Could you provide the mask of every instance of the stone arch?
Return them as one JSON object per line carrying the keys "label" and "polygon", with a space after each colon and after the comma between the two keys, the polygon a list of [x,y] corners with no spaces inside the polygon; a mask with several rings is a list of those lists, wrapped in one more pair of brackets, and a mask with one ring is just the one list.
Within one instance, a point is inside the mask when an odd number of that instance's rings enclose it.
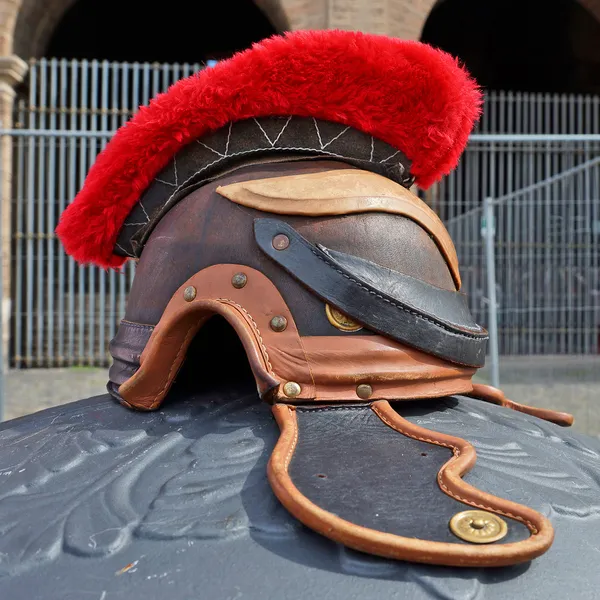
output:
{"label": "stone arch", "polygon": [[[25,59],[42,55],[50,37],[60,20],[69,8],[75,4],[78,0],[0,0],[0,55],[15,54]],[[326,0],[254,0],[256,5],[267,17],[277,31],[326,27],[325,14]]]}
{"label": "stone arch", "polygon": [[600,9],[600,0],[556,0],[551,11],[544,10],[543,0],[498,0],[482,3],[477,0],[437,0],[421,32],[421,39],[459,57],[483,88],[519,92],[596,94],[600,92],[600,82],[596,73],[600,62],[600,49],[596,43],[600,33],[600,19],[591,11]]}
{"label": "stone arch", "polygon": [[[423,5],[423,11],[420,12],[424,15],[420,27],[419,32],[415,39],[420,39],[421,37],[422,31],[426,23],[428,17],[432,10],[437,6],[449,0],[423,0],[420,2],[416,2],[415,5]],[[594,18],[600,22],[600,0],[574,0],[586,9]]]}

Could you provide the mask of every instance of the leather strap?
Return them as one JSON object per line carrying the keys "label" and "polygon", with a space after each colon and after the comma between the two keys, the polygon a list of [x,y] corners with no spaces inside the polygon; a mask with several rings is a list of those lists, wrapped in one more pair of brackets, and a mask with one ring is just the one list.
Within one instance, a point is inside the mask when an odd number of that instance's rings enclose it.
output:
{"label": "leather strap", "polygon": [[[548,550],[554,539],[553,527],[549,520],[534,509],[488,493],[466,482],[463,477],[476,464],[475,448],[466,440],[423,428],[405,419],[385,400],[365,405],[296,407],[278,403],[272,409],[281,433],[268,464],[268,478],[274,493],[289,512],[308,527],[333,540],[362,552],[400,560],[460,567],[504,566],[527,562]],[[498,516],[507,526],[506,537],[488,543],[466,543],[451,533],[448,523],[453,512],[461,513],[466,509],[474,509]]]}
{"label": "leather strap", "polygon": [[492,386],[483,384],[473,384],[473,388],[471,392],[465,393],[470,397],[495,404],[554,423],[561,426],[566,427],[570,426],[574,423],[574,418],[572,414],[518,403],[507,398],[501,390]]}
{"label": "leather strap", "polygon": [[[316,294],[371,330],[453,363],[475,367],[484,366],[488,336],[486,330],[478,326],[452,323],[404,301],[395,299],[337,263],[322,249],[310,243],[289,225],[276,219],[256,219],[254,223],[255,240],[263,252]],[[287,236],[290,244],[280,250],[273,246],[273,238],[281,234]],[[437,296],[440,304],[447,300],[439,296],[440,289],[420,282],[433,297]]]}
{"label": "leather strap", "polygon": [[466,295],[459,292],[442,289],[409,275],[378,265],[371,261],[345,253],[332,250],[320,244],[318,246],[338,267],[352,273],[355,277],[388,295],[395,300],[407,304],[427,315],[433,315],[444,322],[475,331],[482,331],[473,319],[468,306]]}

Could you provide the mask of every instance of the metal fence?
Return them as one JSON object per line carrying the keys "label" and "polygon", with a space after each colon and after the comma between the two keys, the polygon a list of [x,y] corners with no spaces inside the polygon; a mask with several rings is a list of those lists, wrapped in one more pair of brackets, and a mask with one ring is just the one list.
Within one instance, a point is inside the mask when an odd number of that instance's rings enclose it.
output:
{"label": "metal fence", "polygon": [[[471,209],[447,222],[450,233],[455,239],[472,241],[461,243],[460,251],[464,290],[469,296],[472,309],[479,321],[489,327],[498,353],[504,355],[563,354],[600,354],[600,155],[597,157],[512,193],[486,200],[481,207]],[[487,238],[491,230],[494,238]]]}
{"label": "metal fence", "polygon": [[[477,319],[487,326],[489,309],[482,235],[482,204],[484,197],[496,198],[496,256],[500,353],[507,354],[534,353],[597,353],[598,318],[599,194],[597,163],[592,163],[600,154],[600,98],[592,97],[509,94],[488,93],[483,117],[456,171],[423,195],[445,220],[457,247],[466,291]],[[32,63],[25,96],[17,104],[14,130],[7,133],[13,141],[12,240],[12,309],[10,363],[12,367],[41,367],[108,364],[107,347],[123,314],[135,266],[131,262],[122,274],[78,265],[66,256],[53,233],[61,212],[77,193],[91,165],[112,134],[141,105],[180,78],[197,71],[202,65],[159,65],[41,59]]]}
{"label": "metal fence", "polygon": [[103,61],[41,59],[31,61],[26,87],[17,103],[14,128],[9,134],[13,139],[12,248],[12,307],[10,363],[14,367],[47,367],[82,365],[105,366],[109,363],[107,348],[125,311],[126,300],[134,272],[134,264],[129,262],[123,273],[107,272],[97,268],[80,266],[66,256],[53,233],[61,213],[80,188],[91,165],[114,131],[152,98],[178,80],[201,70],[201,64],[122,63]]}

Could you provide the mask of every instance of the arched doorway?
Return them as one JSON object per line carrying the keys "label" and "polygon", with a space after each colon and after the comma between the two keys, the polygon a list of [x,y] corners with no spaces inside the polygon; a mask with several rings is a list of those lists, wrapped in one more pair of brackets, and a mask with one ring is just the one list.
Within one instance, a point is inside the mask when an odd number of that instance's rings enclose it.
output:
{"label": "arched doorway", "polygon": [[276,32],[276,28],[267,17],[252,0],[225,0],[217,2],[188,2],[181,0],[153,4],[139,0],[106,0],[100,3],[89,0],[80,0],[67,10],[56,27],[45,48],[43,56],[73,59],[92,59],[134,62],[184,63],[203,63],[207,61],[224,58]]}
{"label": "arched doorway", "polygon": [[483,87],[492,90],[511,90],[517,92],[573,93],[600,93],[600,21],[576,0],[555,0],[550,4],[544,0],[439,0],[428,17],[422,33],[422,40],[443,49],[460,58]]}

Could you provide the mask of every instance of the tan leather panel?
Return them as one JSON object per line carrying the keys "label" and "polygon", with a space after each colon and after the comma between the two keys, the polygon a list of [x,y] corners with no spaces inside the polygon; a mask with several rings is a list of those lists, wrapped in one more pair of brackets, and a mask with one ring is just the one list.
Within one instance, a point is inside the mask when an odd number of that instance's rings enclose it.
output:
{"label": "tan leather panel", "polygon": [[553,528],[547,519],[532,509],[485,493],[464,482],[461,477],[473,467],[476,458],[474,448],[464,440],[422,428],[405,420],[393,410],[387,401],[379,401],[372,404],[372,408],[382,421],[401,434],[434,444],[438,444],[453,449],[454,456],[440,470],[438,482],[444,492],[466,504],[515,518],[527,525],[533,535],[524,541],[484,546],[430,541],[399,536],[357,525],[319,507],[300,492],[291,479],[288,469],[294,453],[298,437],[298,426],[294,407],[277,403],[272,409],[282,433],[270,458],[268,466],[268,478],[274,493],[288,511],[304,524],[322,535],[356,550],[389,558],[425,563],[460,567],[501,566],[517,564],[528,561],[542,554],[551,546],[554,536]]}
{"label": "tan leather panel", "polygon": [[[343,336],[308,336],[301,339],[314,381],[317,400],[338,401],[357,400],[356,387],[361,384],[372,385],[373,393],[370,399],[390,399],[394,400],[439,397],[472,391],[471,379],[476,369],[451,364],[378,335],[354,335],[350,338]],[[285,401],[285,397],[277,394],[277,398]]]}
{"label": "tan leather panel", "polygon": [[419,198],[403,186],[378,174],[358,169],[342,169],[329,171],[245,181],[217,187],[216,192],[235,203],[266,212],[281,214],[312,216],[326,216],[368,212],[385,212],[407,217],[422,226],[435,240],[447,263],[456,285],[460,290],[461,282],[455,247],[444,225],[435,212]]}

